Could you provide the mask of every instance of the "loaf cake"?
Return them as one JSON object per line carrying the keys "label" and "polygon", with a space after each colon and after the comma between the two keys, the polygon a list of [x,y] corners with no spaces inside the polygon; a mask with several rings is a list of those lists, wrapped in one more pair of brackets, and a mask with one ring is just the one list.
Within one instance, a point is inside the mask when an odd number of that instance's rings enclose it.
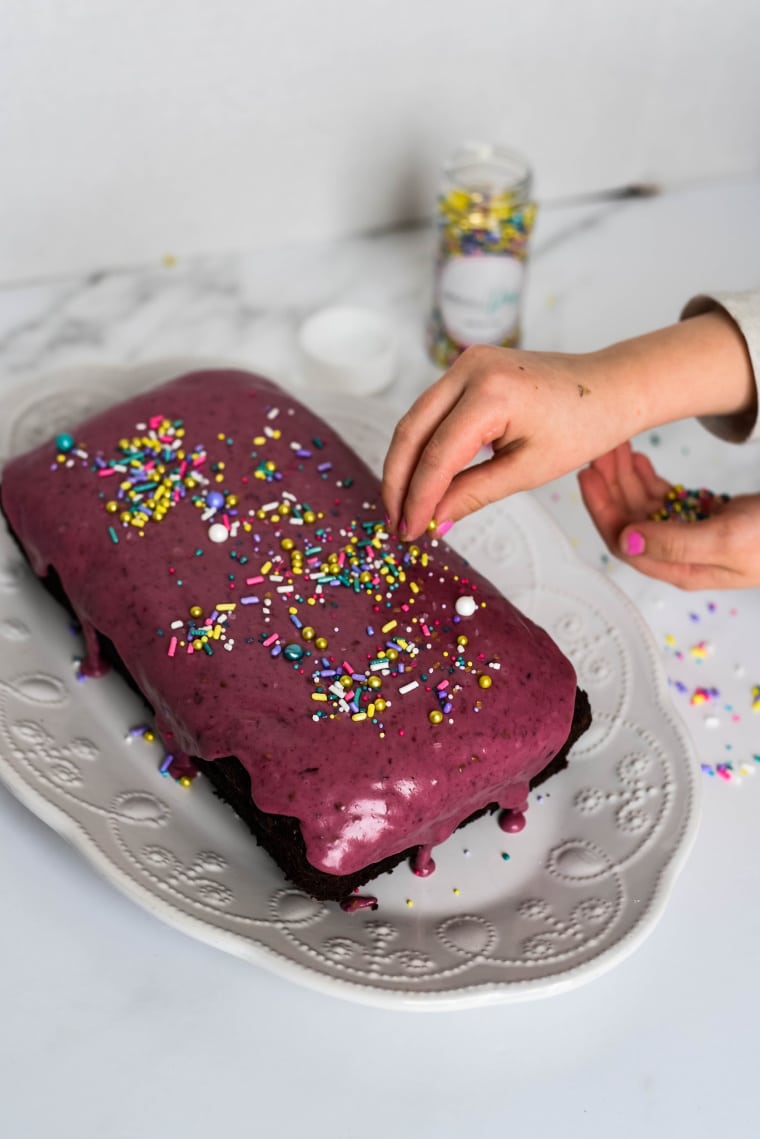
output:
{"label": "loaf cake", "polygon": [[455,552],[431,534],[410,545],[387,532],[377,478],[331,427],[269,381],[246,372],[209,370],[186,375],[120,403],[8,463],[2,478],[2,506],[8,525],[39,577],[58,586],[82,627],[86,645],[85,671],[97,675],[106,650],[154,710],[157,733],[181,769],[192,761],[239,814],[291,881],[316,898],[344,900],[377,875],[410,856],[421,875],[432,867],[430,852],[460,825],[489,809],[523,812],[530,786],[564,765],[569,748],[591,721],[586,695],[577,688],[573,667],[547,633],[522,614]]}

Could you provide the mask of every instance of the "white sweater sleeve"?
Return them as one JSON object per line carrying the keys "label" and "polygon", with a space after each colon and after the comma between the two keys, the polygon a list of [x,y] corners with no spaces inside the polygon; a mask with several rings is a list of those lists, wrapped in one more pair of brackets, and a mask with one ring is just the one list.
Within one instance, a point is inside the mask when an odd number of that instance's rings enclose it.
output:
{"label": "white sweater sleeve", "polygon": [[[699,295],[692,298],[681,312],[681,319],[686,319],[717,308],[722,308],[733,320],[744,337],[753,369],[760,399],[760,290],[738,293],[717,293],[713,295]],[[748,416],[704,417],[700,421],[710,432],[723,439],[732,442],[760,441],[760,414],[755,410]]]}

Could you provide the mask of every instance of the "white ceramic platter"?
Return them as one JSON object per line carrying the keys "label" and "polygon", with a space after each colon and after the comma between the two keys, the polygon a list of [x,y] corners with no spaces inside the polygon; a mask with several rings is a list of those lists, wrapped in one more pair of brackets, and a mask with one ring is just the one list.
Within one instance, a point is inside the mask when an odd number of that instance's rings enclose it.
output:
{"label": "white ceramic platter", "polygon": [[[480,819],[436,850],[436,874],[420,880],[405,865],[373,884],[380,908],[347,915],[335,905],[315,902],[287,884],[236,817],[199,778],[188,791],[158,773],[162,752],[129,730],[147,719],[146,710],[116,677],[78,682],[72,660],[82,649],[66,618],[32,577],[4,531],[0,539],[0,777],[28,807],[73,843],[109,880],[156,916],[205,941],[301,983],[336,996],[389,1007],[450,1009],[550,995],[590,979],[626,957],[653,928],[693,840],[697,823],[697,769],[686,734],[674,716],[655,645],[633,606],[608,580],[579,560],[554,524],[530,496],[516,496],[455,527],[451,543],[551,634],[573,661],[593,708],[594,724],[575,749],[569,769],[535,792],[524,832],[505,836],[493,818]],[[6,395],[0,437],[2,459],[74,424],[90,411],[183,370],[176,361],[137,369],[91,369],[55,375]],[[309,400],[377,470],[381,463],[393,417],[383,405],[314,395]]]}

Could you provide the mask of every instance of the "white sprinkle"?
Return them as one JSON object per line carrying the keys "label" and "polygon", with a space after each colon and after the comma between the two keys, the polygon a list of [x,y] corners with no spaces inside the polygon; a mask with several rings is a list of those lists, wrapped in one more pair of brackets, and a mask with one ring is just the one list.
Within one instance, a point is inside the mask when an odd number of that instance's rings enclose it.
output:
{"label": "white sprinkle", "polygon": [[209,540],[215,543],[221,543],[227,541],[229,534],[226,526],[222,523],[214,523],[209,527],[208,534]]}
{"label": "white sprinkle", "polygon": [[294,585],[286,585],[284,586],[280,586],[277,588],[277,592],[283,594],[290,593],[294,591]]}
{"label": "white sprinkle", "polygon": [[462,617],[471,617],[477,610],[478,606],[475,598],[470,595],[464,595],[457,598],[455,608],[458,615]]}
{"label": "white sprinkle", "polygon": [[495,661],[490,661],[492,662],[488,662],[488,667],[499,671],[501,666],[499,662]]}
{"label": "white sprinkle", "polygon": [[171,623],[170,627],[173,629],[180,628],[184,627],[184,623],[182,620],[178,620]]}
{"label": "white sprinkle", "polygon": [[267,415],[268,419],[272,420],[276,418],[279,414],[279,408],[271,408]]}
{"label": "white sprinkle", "polygon": [[419,685],[417,681],[414,681],[410,683],[399,688],[399,693],[403,695],[408,693],[417,688]]}
{"label": "white sprinkle", "polygon": [[265,435],[270,438],[273,438],[275,434],[274,430],[270,426],[265,425],[263,429]]}
{"label": "white sprinkle", "polygon": [[261,509],[266,512],[274,511],[280,506],[279,501],[275,500],[262,506]]}

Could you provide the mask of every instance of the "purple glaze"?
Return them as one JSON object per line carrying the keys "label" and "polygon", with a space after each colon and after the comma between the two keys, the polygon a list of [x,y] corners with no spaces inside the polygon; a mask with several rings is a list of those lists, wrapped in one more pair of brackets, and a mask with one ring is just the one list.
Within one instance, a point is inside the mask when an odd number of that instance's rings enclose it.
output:
{"label": "purple glaze", "polygon": [[374,910],[378,910],[378,901],[376,897],[369,895],[352,895],[352,896],[339,902],[340,908],[347,913],[352,913],[367,909]]}
{"label": "purple glaze", "polygon": [[418,847],[411,860],[411,868],[416,876],[424,878],[433,874],[436,868],[436,864],[432,857],[432,845],[423,845]]}
{"label": "purple glaze", "polygon": [[521,832],[524,828],[526,824],[526,819],[523,811],[511,810],[505,810],[500,813],[498,821],[500,827],[504,832],[512,834]]}
{"label": "purple glaze", "polygon": [[[415,542],[421,553],[393,594],[378,586],[383,601],[330,580],[315,606],[305,604],[309,547],[343,550],[352,522],[383,523],[377,480],[332,429],[266,380],[237,371],[192,373],[95,416],[72,432],[91,460],[51,469],[52,441],[8,463],[1,483],[4,508],[37,573],[55,567],[82,623],[108,636],[157,715],[157,728],[172,750],[212,759],[236,754],[251,775],[253,796],[260,809],[299,818],[310,863],[329,873],[349,873],[413,845],[431,847],[445,840],[462,819],[492,802],[514,809],[525,801],[529,781],[563,745],[572,723],[576,682],[573,668],[548,635],[509,603],[444,543]],[[116,491],[117,478],[97,475],[94,456],[115,457],[117,442],[157,415],[184,422],[186,448],[205,445],[210,465],[224,461],[224,478],[210,486],[238,496],[239,535],[217,545],[207,540],[208,525],[188,492],[158,523],[146,523],[143,536],[103,507]],[[401,636],[420,649],[394,676],[383,677],[381,695],[389,704],[376,721],[355,722],[349,712],[328,719],[325,704],[313,701],[311,672],[325,666],[363,672],[389,639]],[[173,621],[188,621],[189,606],[200,605],[209,614],[222,602],[249,595],[253,587],[262,604],[236,606],[223,631],[234,639],[234,648],[168,653]],[[265,558],[281,556],[281,538],[293,538],[304,551],[304,572],[290,596],[261,572]],[[254,514],[286,491],[324,517],[302,527]],[[288,603],[299,593],[299,622],[328,637],[327,651],[302,638],[288,619]],[[283,645],[296,639],[311,655],[294,664],[262,647],[273,634]],[[458,595],[474,586],[480,605],[474,616],[457,623],[453,607]],[[428,717],[438,706],[435,684],[448,679],[452,712],[438,725]],[[393,538],[378,539],[380,556],[402,563],[410,548]],[[315,459],[303,455],[316,436],[325,444],[314,453],[332,463],[331,471],[318,473]],[[462,655],[473,668],[455,670],[456,637],[464,631],[469,641]],[[270,482],[252,475],[262,458],[275,463]],[[282,433],[258,447],[251,443],[269,427]],[[477,685],[481,671],[493,678],[487,691]],[[243,565],[230,558],[231,549],[249,560]],[[268,417],[267,406],[279,409],[277,418]]]}

